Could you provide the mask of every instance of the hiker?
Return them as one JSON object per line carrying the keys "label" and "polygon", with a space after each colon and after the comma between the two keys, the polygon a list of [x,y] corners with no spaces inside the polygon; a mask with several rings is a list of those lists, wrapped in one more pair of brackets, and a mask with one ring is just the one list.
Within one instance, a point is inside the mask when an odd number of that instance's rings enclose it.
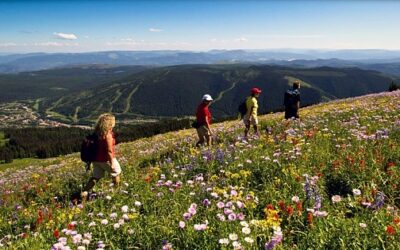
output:
{"label": "hiker", "polygon": [[243,116],[243,121],[245,125],[245,139],[246,137],[247,139],[251,124],[252,126],[253,124],[254,132],[257,136],[258,134],[258,119],[257,115],[258,105],[257,99],[262,91],[258,88],[255,87],[251,89],[251,95],[247,97],[246,102],[246,113],[244,117]]}
{"label": "hiker", "polygon": [[88,193],[101,178],[104,177],[105,172],[110,173],[113,181],[114,185],[118,186],[120,182],[121,167],[119,163],[115,157],[115,138],[113,133],[113,129],[115,125],[115,117],[112,115],[107,113],[99,116],[97,123],[95,127],[95,133],[98,137],[97,144],[97,150],[95,158],[93,162],[93,172],[92,176],[86,185],[83,192],[81,193],[82,198],[87,198]]}
{"label": "hiker", "polygon": [[210,127],[211,121],[211,114],[208,108],[210,104],[213,100],[211,96],[209,94],[205,94],[202,98],[202,102],[198,105],[196,115],[196,126],[194,126],[196,129],[198,134],[199,140],[196,144],[196,147],[198,147],[206,142],[208,146],[210,146],[212,142],[212,132]]}
{"label": "hiker", "polygon": [[285,119],[289,119],[294,118],[296,119],[300,117],[299,116],[298,112],[300,107],[300,91],[299,93],[300,86],[300,82],[298,81],[294,81],[293,84],[292,89],[287,90],[284,95],[285,116]]}

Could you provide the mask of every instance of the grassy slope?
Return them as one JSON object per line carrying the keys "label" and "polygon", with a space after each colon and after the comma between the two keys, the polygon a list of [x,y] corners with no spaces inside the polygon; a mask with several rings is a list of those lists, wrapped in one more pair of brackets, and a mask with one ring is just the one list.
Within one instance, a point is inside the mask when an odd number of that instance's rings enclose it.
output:
{"label": "grassy slope", "polygon": [[4,132],[0,131],[0,147],[4,145],[6,141],[5,138]]}
{"label": "grassy slope", "polygon": [[390,78],[380,76],[373,72],[354,69],[341,69],[329,68],[301,69],[266,66],[234,65],[180,65],[149,70],[133,75],[121,80],[121,84],[105,85],[86,91],[67,95],[55,105],[44,102],[44,108],[53,105],[51,110],[67,117],[76,113],[76,107],[86,107],[80,109],[77,118],[82,119],[86,117],[97,117],[100,113],[107,112],[111,109],[117,116],[121,114],[135,116],[139,115],[152,116],[183,116],[192,115],[194,110],[190,107],[195,107],[202,93],[208,93],[218,99],[222,93],[224,97],[210,107],[215,117],[228,117],[236,115],[236,110],[241,100],[245,98],[251,88],[258,85],[263,91],[259,99],[261,113],[265,113],[282,107],[284,93],[293,79],[299,79],[304,83],[301,91],[302,95],[302,105],[309,105],[323,101],[387,90]]}
{"label": "grassy slope", "polygon": [[[281,227],[284,239],[278,247],[282,249],[296,248],[301,249],[363,249],[397,249],[400,245],[398,215],[399,198],[398,184],[400,180],[399,162],[400,154],[399,109],[400,91],[391,95],[375,95],[318,105],[301,110],[302,123],[288,123],[282,120],[281,113],[261,117],[261,128],[271,127],[272,131],[270,135],[263,134],[260,139],[252,139],[247,143],[237,138],[242,132],[242,124],[236,121],[214,125],[214,131],[218,136],[217,143],[210,151],[206,149],[200,151],[191,146],[195,143],[194,130],[186,130],[174,132],[120,145],[118,149],[120,161],[124,169],[123,184],[119,191],[111,191],[107,179],[98,184],[96,189],[100,197],[82,206],[60,209],[65,202],[52,199],[55,195],[60,199],[67,194],[77,190],[85,178],[82,165],[76,154],[58,158],[57,162],[43,163],[42,168],[26,168],[22,173],[15,172],[12,180],[25,183],[25,191],[8,182],[2,185],[3,190],[15,190],[12,195],[2,198],[4,205],[0,210],[0,233],[12,235],[12,239],[1,242],[11,242],[15,248],[29,246],[34,249],[47,248],[58,241],[52,235],[55,229],[61,230],[74,220],[77,224],[74,228],[80,233],[93,233],[89,248],[95,248],[99,239],[111,248],[132,248],[151,249],[162,248],[162,240],[166,240],[177,249],[220,249],[219,238],[229,238],[229,234],[237,233],[238,241],[248,249],[260,249],[278,233],[276,225]],[[249,226],[250,234],[243,233],[244,223],[237,220],[221,222],[219,218],[225,212],[217,207],[217,202],[221,202],[237,216],[242,213]],[[319,176],[310,199],[306,199],[303,185],[306,181],[304,174]],[[322,197],[320,211],[326,211],[329,215],[320,218],[305,210],[316,205],[315,193]],[[179,229],[178,224],[193,203],[197,204],[197,213],[188,220],[184,229]],[[374,210],[364,207],[361,202],[377,203],[379,191],[385,193],[385,206]],[[130,219],[114,229],[115,225],[124,214],[121,210],[124,205],[136,209],[125,212]],[[38,211],[46,207],[52,211],[52,220],[46,214],[42,223],[37,223]],[[207,222],[206,231],[196,231],[193,227]],[[23,207],[13,215],[18,219],[12,219],[12,210],[17,204]],[[0,180],[10,178],[11,171],[4,171]],[[337,203],[332,202],[332,195],[340,195],[342,200]],[[361,189],[361,196],[354,196],[351,189]],[[293,196],[298,196],[303,208],[293,201]],[[212,204],[206,207],[202,204],[207,197]],[[16,235],[26,232],[30,237],[22,238]],[[105,226],[100,225],[105,217],[110,222]],[[252,245],[246,241],[247,236],[255,241]],[[233,240],[229,240],[228,248],[232,249]],[[109,218],[112,213],[117,214],[117,219]],[[359,223],[366,223],[366,228],[359,227]],[[393,227],[396,232],[392,235],[389,227]],[[94,222],[97,226],[89,227],[89,222]],[[25,182],[28,177],[36,182]],[[72,246],[71,236],[66,236]],[[31,230],[23,228],[28,224]],[[6,222],[11,220],[11,228]],[[371,138],[357,140],[367,136]],[[269,204],[270,209],[263,210]]]}

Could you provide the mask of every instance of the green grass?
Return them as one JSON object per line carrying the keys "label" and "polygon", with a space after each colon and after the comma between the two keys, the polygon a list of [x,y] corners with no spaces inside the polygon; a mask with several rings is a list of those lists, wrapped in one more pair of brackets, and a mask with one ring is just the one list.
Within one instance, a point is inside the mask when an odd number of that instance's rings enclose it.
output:
{"label": "green grass", "polygon": [[0,131],[0,147],[4,146],[7,140],[5,139],[5,135],[3,131]]}
{"label": "green grass", "polygon": [[42,100],[42,98],[39,98],[35,100],[33,106],[32,105],[33,110],[38,111],[39,111],[40,103]]}
{"label": "green grass", "polygon": [[45,161],[44,159],[30,158],[26,158],[22,159],[12,159],[14,160],[10,163],[6,163],[0,164],[0,171],[3,171],[7,169],[20,169],[26,167],[30,165],[37,165]]}
{"label": "green grass", "polygon": [[[9,193],[1,198],[0,215],[0,232],[12,235],[1,243],[13,249],[48,249],[57,242],[55,232],[68,239],[68,245],[76,248],[69,233],[73,230],[87,239],[88,249],[96,249],[99,241],[103,241],[108,249],[163,249],[163,241],[172,244],[173,249],[234,249],[233,244],[240,244],[246,249],[262,249],[274,238],[278,242],[274,249],[400,249],[400,218],[398,214],[400,173],[398,167],[400,163],[400,131],[398,127],[400,92],[372,95],[317,105],[300,110],[301,121],[287,121],[282,119],[283,113],[260,116],[260,128],[271,127],[268,135],[263,128],[260,137],[251,137],[246,140],[241,139],[243,124],[237,120],[212,125],[216,141],[211,147],[195,148],[196,133],[193,129],[177,131],[118,145],[118,158],[123,169],[122,184],[120,188],[112,187],[110,178],[101,179],[95,188],[97,198],[76,206],[70,203],[70,194],[81,191],[82,187],[89,177],[84,172],[77,154],[55,158],[53,162],[40,162],[32,167],[20,169],[19,175],[1,186],[0,190]],[[366,201],[375,205],[367,208]],[[382,205],[382,194],[386,199]]]}
{"label": "green grass", "polygon": [[291,76],[287,76],[283,77],[287,80],[288,80],[288,85],[291,86],[293,85],[293,82],[297,81],[301,83],[301,87],[313,88],[314,87],[310,85],[310,84],[299,79]]}
{"label": "green grass", "polygon": [[52,119],[58,120],[66,123],[70,123],[71,122],[71,118],[69,118],[59,113],[52,111],[46,111],[46,114],[51,116]]}

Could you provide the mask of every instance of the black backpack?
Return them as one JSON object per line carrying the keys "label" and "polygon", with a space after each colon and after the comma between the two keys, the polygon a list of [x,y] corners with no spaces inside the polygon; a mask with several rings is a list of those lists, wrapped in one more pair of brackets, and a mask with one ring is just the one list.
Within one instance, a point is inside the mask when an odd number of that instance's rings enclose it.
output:
{"label": "black backpack", "polygon": [[90,167],[90,163],[94,161],[96,156],[98,144],[98,136],[94,133],[92,133],[84,138],[81,145],[81,150],[80,152],[81,160],[87,164],[86,169],[87,167],[87,171]]}
{"label": "black backpack", "polygon": [[247,108],[246,101],[243,101],[238,107],[238,111],[240,115],[240,118],[243,119],[243,118],[246,114],[247,112]]}
{"label": "black backpack", "polygon": [[288,90],[285,92],[284,99],[284,104],[286,108],[296,108],[296,105],[299,100],[299,95],[300,95],[299,91],[295,90]]}

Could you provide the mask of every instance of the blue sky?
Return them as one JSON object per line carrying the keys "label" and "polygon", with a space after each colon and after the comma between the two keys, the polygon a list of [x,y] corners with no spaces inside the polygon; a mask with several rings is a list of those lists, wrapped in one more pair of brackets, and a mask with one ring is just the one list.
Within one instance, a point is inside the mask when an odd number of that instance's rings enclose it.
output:
{"label": "blue sky", "polygon": [[89,0],[83,1],[72,0],[50,1],[12,1],[0,0],[0,52],[74,52],[116,50],[158,50],[173,49],[202,51],[213,49],[279,49],[283,48],[332,49],[400,49],[400,1],[385,1],[359,0],[347,1],[341,0],[299,1],[223,0],[204,0],[124,1]]}

